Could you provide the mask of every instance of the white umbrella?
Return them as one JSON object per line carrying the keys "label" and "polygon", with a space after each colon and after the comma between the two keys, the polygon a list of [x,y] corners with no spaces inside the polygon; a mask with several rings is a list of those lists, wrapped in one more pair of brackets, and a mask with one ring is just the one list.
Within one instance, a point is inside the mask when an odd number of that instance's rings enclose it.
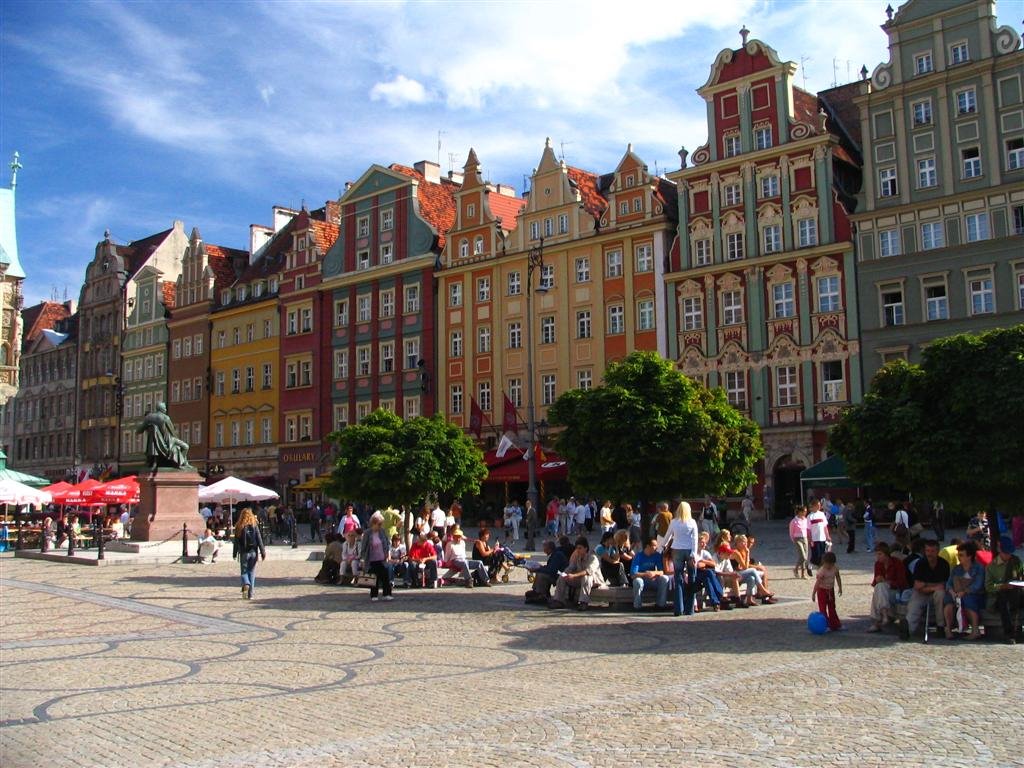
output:
{"label": "white umbrella", "polygon": [[229,503],[229,529],[233,524],[233,504],[242,501],[259,501],[279,498],[279,494],[272,490],[248,482],[232,476],[228,476],[212,485],[199,488],[198,497],[201,502]]}
{"label": "white umbrella", "polygon": [[52,502],[52,495],[48,492],[31,487],[11,479],[0,480],[0,504],[22,505],[27,504],[43,504]]}

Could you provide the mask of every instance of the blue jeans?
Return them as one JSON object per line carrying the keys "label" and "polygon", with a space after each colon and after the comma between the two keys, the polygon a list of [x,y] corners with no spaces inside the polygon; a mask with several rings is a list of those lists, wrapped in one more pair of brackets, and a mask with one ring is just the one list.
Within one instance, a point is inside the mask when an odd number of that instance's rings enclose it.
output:
{"label": "blue jeans", "polygon": [[691,564],[692,550],[688,549],[678,549],[672,548],[672,555],[674,570],[674,615],[692,615],[694,611],[694,588],[695,576],[694,569]]}
{"label": "blue jeans", "polygon": [[646,578],[648,577],[634,577],[633,582],[634,608],[638,609],[642,607],[642,596],[644,591],[648,588],[652,587],[656,589],[656,605],[660,608],[666,606],[668,588],[670,581],[670,577],[665,575]]}
{"label": "blue jeans", "polygon": [[259,551],[249,551],[241,555],[239,559],[240,564],[241,584],[254,590],[255,586],[255,570],[259,555]]}
{"label": "blue jeans", "polygon": [[698,585],[704,588],[708,598],[707,602],[713,605],[720,605],[723,599],[724,593],[723,587],[716,571],[712,568],[702,568],[697,570],[696,576]]}
{"label": "blue jeans", "polygon": [[864,532],[865,536],[866,546],[869,552],[874,550],[875,546],[875,527],[871,522],[865,524]]}

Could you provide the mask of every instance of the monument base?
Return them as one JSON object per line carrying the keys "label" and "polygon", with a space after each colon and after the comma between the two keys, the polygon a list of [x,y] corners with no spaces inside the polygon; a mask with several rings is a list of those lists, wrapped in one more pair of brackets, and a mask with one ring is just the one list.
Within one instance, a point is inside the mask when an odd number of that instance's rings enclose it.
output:
{"label": "monument base", "polygon": [[181,535],[183,524],[187,524],[191,540],[205,529],[205,524],[199,512],[198,489],[204,479],[193,471],[167,470],[160,469],[155,473],[139,474],[138,479],[140,487],[140,504],[131,525],[132,541],[161,541]]}

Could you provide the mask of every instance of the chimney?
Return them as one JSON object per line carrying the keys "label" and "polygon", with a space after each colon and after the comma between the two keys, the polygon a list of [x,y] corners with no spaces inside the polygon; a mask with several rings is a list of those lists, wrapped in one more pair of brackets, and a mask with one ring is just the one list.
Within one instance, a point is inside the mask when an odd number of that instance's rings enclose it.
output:
{"label": "chimney", "polygon": [[516,189],[511,185],[498,183],[496,190],[500,195],[511,197],[516,197]]}
{"label": "chimney", "polygon": [[453,170],[448,172],[448,179],[454,183],[459,185],[463,184],[464,178],[464,173],[460,171],[455,171]]}
{"label": "chimney", "polygon": [[250,258],[256,254],[271,238],[274,233],[272,229],[263,225],[253,224],[250,227],[250,246],[249,250]]}
{"label": "chimney", "polygon": [[427,160],[423,160],[414,164],[415,170],[422,174],[427,182],[440,183],[440,166],[436,163]]}

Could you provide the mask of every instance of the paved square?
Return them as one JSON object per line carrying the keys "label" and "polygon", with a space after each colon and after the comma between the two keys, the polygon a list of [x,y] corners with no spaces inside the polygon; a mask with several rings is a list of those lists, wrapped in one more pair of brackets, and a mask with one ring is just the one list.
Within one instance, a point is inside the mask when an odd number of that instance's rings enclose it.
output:
{"label": "paved square", "polygon": [[901,643],[892,635],[866,635],[871,555],[840,556],[846,590],[838,609],[849,631],[817,638],[805,629],[811,582],[794,580],[782,525],[763,525],[759,555],[773,568],[773,588],[786,599],[774,606],[675,619],[670,614],[550,611],[522,605],[525,580],[492,589],[398,592],[394,603],[370,603],[366,591],[316,585],[314,563],[268,560],[258,568],[257,601],[241,601],[235,564],[84,567],[3,558],[0,562],[0,766],[32,766],[578,766],[936,766],[945,768],[1024,765],[1022,647],[967,642]]}

